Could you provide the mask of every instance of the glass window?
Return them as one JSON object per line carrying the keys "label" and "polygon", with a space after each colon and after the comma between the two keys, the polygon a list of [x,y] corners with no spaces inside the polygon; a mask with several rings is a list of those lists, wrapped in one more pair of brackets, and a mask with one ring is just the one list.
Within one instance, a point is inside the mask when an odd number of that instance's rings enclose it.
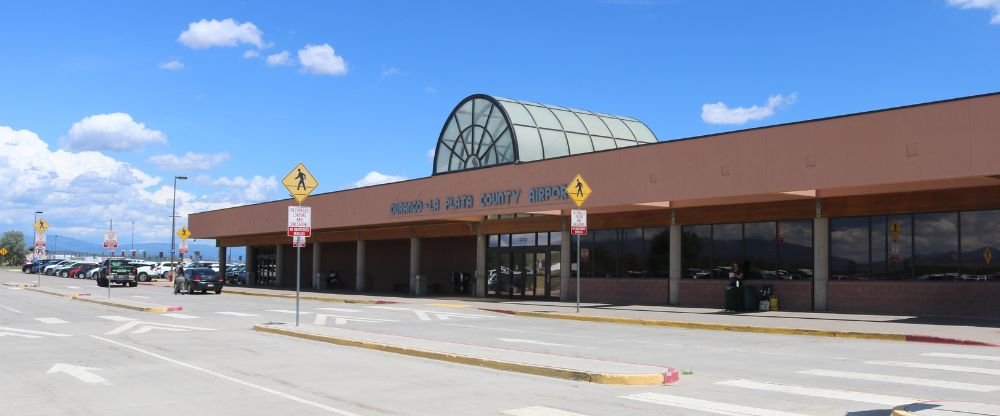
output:
{"label": "glass window", "polygon": [[[594,277],[593,270],[594,251],[593,232],[579,237],[580,250],[579,264],[581,277]],[[576,250],[570,250],[573,254],[575,261],[576,259]]]}
{"label": "glass window", "polygon": [[958,230],[958,214],[954,212],[946,213],[918,214],[914,215],[914,237],[913,244],[916,268],[915,275],[918,280],[955,280],[959,279]]}
{"label": "glass window", "polygon": [[913,276],[912,216],[908,215],[896,215],[886,217],[888,227],[886,231],[888,235],[887,243],[889,248],[885,277],[889,279],[911,279]]}
{"label": "glass window", "polygon": [[455,142],[458,138],[460,132],[460,128],[458,126],[456,118],[453,115],[449,120],[446,126],[444,133],[442,133],[442,138],[441,142],[445,144],[450,147],[454,146]]}
{"label": "glass window", "polygon": [[629,130],[622,121],[616,118],[612,118],[602,117],[602,119],[611,131],[613,137],[620,139],[624,139],[627,141],[635,141],[635,138]]}
{"label": "glass window", "polygon": [[787,272],[778,268],[778,254],[775,222],[745,223],[745,240],[746,256],[749,263],[749,270],[743,270],[744,278],[758,278],[771,279],[786,278]]}
{"label": "glass window", "polygon": [[521,104],[508,101],[500,101],[504,107],[512,123],[535,127],[535,124],[530,114]]}
{"label": "glass window", "polygon": [[438,144],[436,159],[436,171],[443,172],[448,170],[449,163],[451,155],[451,151],[446,148],[442,142]]}
{"label": "glass window", "polygon": [[594,146],[590,136],[582,134],[571,133],[567,133],[567,139],[569,143],[569,148],[570,154],[575,154],[586,153],[594,151]]}
{"label": "glass window", "polygon": [[[1000,245],[1000,210],[988,211],[963,212],[960,214],[961,230],[961,279],[968,281],[1000,280],[1000,269],[997,265],[1000,261],[1000,253],[997,249]],[[990,255],[988,261],[986,254],[988,248]]]}
{"label": "glass window", "polygon": [[648,271],[644,257],[644,247],[643,230],[639,228],[620,229],[621,237],[621,251],[618,264],[619,272],[615,275],[623,277],[644,277],[648,276]]}
{"label": "glass window", "polygon": [[514,161],[513,144],[511,137],[511,131],[508,129],[503,132],[494,145],[499,161],[503,163]]}
{"label": "glass window", "polygon": [[472,104],[474,100],[465,102],[456,112],[456,116],[458,123],[458,129],[464,129],[470,127],[472,124]]}
{"label": "glass window", "polygon": [[688,278],[711,278],[712,253],[711,252],[712,246],[711,225],[682,226],[682,267],[684,268],[683,277]]}
{"label": "glass window", "polygon": [[594,146],[594,150],[597,151],[612,149],[616,149],[615,141],[609,138],[596,136],[592,136],[592,141]]}
{"label": "glass window", "polygon": [[503,234],[499,236],[500,240],[500,247],[509,247],[511,246],[511,242],[510,235],[508,234]]}
{"label": "glass window", "polygon": [[870,217],[870,249],[871,272],[870,276],[881,279],[885,277],[887,268],[888,249],[887,236],[887,222],[886,217],[882,216]]}
{"label": "glass window", "polygon": [[558,131],[542,129],[540,130],[544,151],[545,157],[550,158],[568,155],[569,151],[565,135],[562,131]]}
{"label": "glass window", "polygon": [[535,246],[535,233],[520,233],[518,234],[513,234],[511,237],[512,247],[518,247]]}
{"label": "glass window", "polygon": [[644,247],[644,258],[646,259],[647,269],[650,277],[669,277],[669,229],[664,227],[648,228],[643,229]]}
{"label": "glass window", "polygon": [[561,245],[562,233],[560,232],[552,232],[550,235],[549,244],[555,246]]}
{"label": "glass window", "polygon": [[637,142],[626,140],[615,140],[616,145],[619,149],[620,148],[635,146]]}
{"label": "glass window", "polygon": [[538,233],[537,238],[537,245],[540,246],[548,246],[549,244],[549,233]]}
{"label": "glass window", "polygon": [[854,279],[868,279],[871,273],[870,262],[871,252],[869,248],[869,217],[855,217],[851,218],[830,218],[830,267],[831,279],[835,280]]}
{"label": "glass window", "polygon": [[778,242],[779,274],[782,270],[788,274],[780,274],[779,278],[788,279],[811,279],[813,275],[814,262],[813,239],[813,220],[796,220],[794,221],[781,221],[777,223]]}
{"label": "glass window", "polygon": [[657,141],[655,137],[651,131],[643,124],[636,121],[632,121],[626,120],[625,123],[630,129],[635,136],[638,141],[648,143],[654,143]]}
{"label": "glass window", "polygon": [[728,274],[733,263],[742,264],[744,259],[743,252],[743,235],[742,224],[717,224],[712,226],[712,241],[714,265],[713,272],[716,278],[728,278]]}
{"label": "glass window", "polygon": [[562,127],[559,121],[547,108],[532,106],[525,106],[531,114],[538,127],[558,130],[562,130]]}
{"label": "glass window", "polygon": [[590,134],[599,136],[612,137],[610,130],[607,127],[597,116],[584,113],[578,113],[578,115],[584,123]]}
{"label": "glass window", "polygon": [[488,238],[489,241],[488,244],[489,247],[499,247],[499,239],[497,235],[489,235]]}
{"label": "glass window", "polygon": [[593,251],[591,254],[591,261],[593,265],[593,277],[616,277],[616,272],[618,255],[617,244],[617,230],[592,230],[593,238]]}
{"label": "glass window", "polygon": [[474,124],[480,126],[485,126],[487,121],[487,117],[489,116],[492,109],[492,103],[485,100],[479,99],[473,100],[474,118]]}
{"label": "glass window", "polygon": [[564,130],[569,132],[584,133],[584,134],[588,133],[581,120],[575,115],[567,111],[555,109],[552,109],[553,113],[557,116]]}
{"label": "glass window", "polygon": [[517,141],[519,157],[521,161],[530,161],[543,159],[543,155],[538,130],[533,127],[515,126],[515,134]]}

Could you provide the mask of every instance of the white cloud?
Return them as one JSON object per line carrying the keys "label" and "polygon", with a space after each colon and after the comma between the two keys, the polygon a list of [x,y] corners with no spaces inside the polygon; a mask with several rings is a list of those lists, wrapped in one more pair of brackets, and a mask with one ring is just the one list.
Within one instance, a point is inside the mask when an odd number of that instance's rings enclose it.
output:
{"label": "white cloud", "polygon": [[228,188],[228,193],[236,197],[240,200],[256,202],[265,200],[279,189],[279,183],[275,176],[271,176],[266,178],[256,175],[249,179],[240,176],[232,177],[221,177],[214,179],[206,175],[201,175],[195,179],[200,184],[216,187],[224,188]]}
{"label": "white cloud", "polygon": [[265,61],[268,66],[284,66],[291,65],[290,56],[289,51],[282,51],[282,52],[270,55],[265,58]]}
{"label": "white cloud", "polygon": [[371,171],[363,178],[352,185],[355,187],[363,187],[406,180],[409,178],[401,176],[388,175],[375,171]]}
{"label": "white cloud", "polygon": [[315,45],[309,44],[298,51],[299,62],[305,72],[322,75],[346,75],[348,71],[345,60],[340,56],[336,55],[335,51],[329,44]]}
{"label": "white cloud", "polygon": [[163,132],[146,128],[144,123],[134,121],[128,113],[110,113],[89,116],[73,124],[70,129],[66,138],[64,147],[71,151],[102,150],[127,151],[141,150],[146,144],[161,144],[166,143],[166,136]]}
{"label": "white cloud", "polygon": [[426,153],[426,156],[428,160],[433,160],[433,159],[435,155],[435,149],[433,148],[429,149],[428,149]]}
{"label": "white cloud", "polygon": [[991,20],[991,24],[1000,24],[1000,0],[948,0],[948,3],[953,6],[961,7],[963,9],[986,9],[991,10],[993,14]]}
{"label": "white cloud", "polygon": [[243,53],[243,58],[245,59],[249,59],[256,58],[260,56],[260,53],[256,50],[251,50],[253,49],[249,50],[248,50]]}
{"label": "white cloud", "polygon": [[215,19],[209,20],[203,19],[197,22],[190,23],[187,29],[180,34],[177,41],[192,49],[203,49],[213,47],[233,47],[242,44],[249,44],[254,45],[259,49],[265,46],[262,40],[262,33],[252,22],[240,23],[230,18],[220,21]]}
{"label": "white cloud", "polygon": [[741,107],[731,108],[722,102],[707,104],[703,104],[701,117],[704,122],[711,124],[743,124],[749,121],[763,119],[772,116],[777,108],[793,104],[797,99],[797,94],[793,93],[788,96],[776,95],[770,96],[766,105],[764,106]]}
{"label": "white cloud", "polygon": [[227,153],[221,153],[211,154],[188,152],[181,156],[170,154],[155,155],[149,158],[149,162],[157,166],[162,170],[176,172],[180,172],[194,170],[211,170],[228,160],[231,156]]}
{"label": "white cloud", "polygon": [[173,71],[179,70],[184,68],[186,66],[180,60],[176,59],[171,59],[167,61],[159,64],[159,68],[166,70]]}
{"label": "white cloud", "polygon": [[399,68],[395,66],[392,66],[387,68],[383,68],[381,75],[383,78],[388,77],[390,77],[400,75],[405,75],[405,73]]}
{"label": "white cloud", "polygon": [[431,94],[433,94],[437,92],[438,91],[434,88],[429,86],[425,86],[424,89],[425,92]]}

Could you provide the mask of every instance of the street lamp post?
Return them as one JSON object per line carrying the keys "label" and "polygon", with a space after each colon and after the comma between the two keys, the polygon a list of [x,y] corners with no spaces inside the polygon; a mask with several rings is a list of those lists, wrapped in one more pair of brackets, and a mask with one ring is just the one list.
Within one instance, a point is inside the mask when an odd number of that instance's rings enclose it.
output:
{"label": "street lamp post", "polygon": [[173,191],[172,212],[171,219],[172,223],[171,234],[170,261],[172,265],[174,263],[175,243],[175,236],[176,214],[176,195],[177,179],[184,180],[189,179],[185,176],[175,176],[174,178]]}

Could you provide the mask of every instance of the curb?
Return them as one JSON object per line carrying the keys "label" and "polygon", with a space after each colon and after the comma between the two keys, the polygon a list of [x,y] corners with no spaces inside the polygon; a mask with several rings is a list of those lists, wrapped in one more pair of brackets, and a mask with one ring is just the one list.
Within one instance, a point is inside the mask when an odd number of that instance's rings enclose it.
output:
{"label": "curb", "polygon": [[[359,304],[374,304],[378,305],[387,304],[394,304],[401,303],[396,301],[374,300],[348,299],[342,298],[335,298],[312,296],[300,296],[300,299],[305,300],[310,300],[336,303]],[[294,295],[279,294],[259,293],[248,292],[237,290],[228,290],[224,293],[252,296],[265,297],[290,298],[295,299]]]}
{"label": "curb", "polygon": [[130,305],[119,303],[113,301],[90,298],[91,293],[69,293],[65,294],[53,292],[38,288],[28,287],[26,290],[34,292],[69,298],[69,299],[109,306],[122,308],[142,312],[159,313],[180,311],[184,308],[180,306],[144,306]]}
{"label": "curb", "polygon": [[257,324],[253,329],[260,332],[276,334],[345,346],[361,348],[410,356],[454,363],[541,376],[602,384],[633,385],[659,385],[676,383],[679,379],[679,372],[672,368],[666,368],[664,373],[631,374],[600,373],[512,362],[404,347],[387,344],[356,340],[301,331],[278,328]]}
{"label": "curb", "polygon": [[904,409],[911,405],[909,404],[905,405],[902,405],[894,407],[891,412],[890,416],[918,416],[917,414],[909,412]]}
{"label": "curb", "polygon": [[553,319],[573,320],[606,323],[668,327],[678,328],[771,334],[843,338],[891,341],[930,343],[975,346],[1000,347],[1000,344],[995,344],[979,341],[931,336],[879,333],[786,328],[688,322],[615,317],[607,317],[588,315],[575,315],[559,313],[541,312],[529,312],[478,308],[482,310],[519,316]]}

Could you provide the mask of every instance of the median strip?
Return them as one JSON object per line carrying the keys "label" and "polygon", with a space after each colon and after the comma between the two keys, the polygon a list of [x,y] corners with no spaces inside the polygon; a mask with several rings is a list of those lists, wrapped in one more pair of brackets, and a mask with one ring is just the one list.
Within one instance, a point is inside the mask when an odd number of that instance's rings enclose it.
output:
{"label": "median strip", "polygon": [[82,292],[70,292],[45,288],[25,287],[25,290],[57,296],[64,297],[75,300],[108,306],[122,308],[136,311],[154,313],[173,312],[183,310],[182,306],[170,306],[154,304],[123,299],[107,299],[93,298],[90,293]]}

